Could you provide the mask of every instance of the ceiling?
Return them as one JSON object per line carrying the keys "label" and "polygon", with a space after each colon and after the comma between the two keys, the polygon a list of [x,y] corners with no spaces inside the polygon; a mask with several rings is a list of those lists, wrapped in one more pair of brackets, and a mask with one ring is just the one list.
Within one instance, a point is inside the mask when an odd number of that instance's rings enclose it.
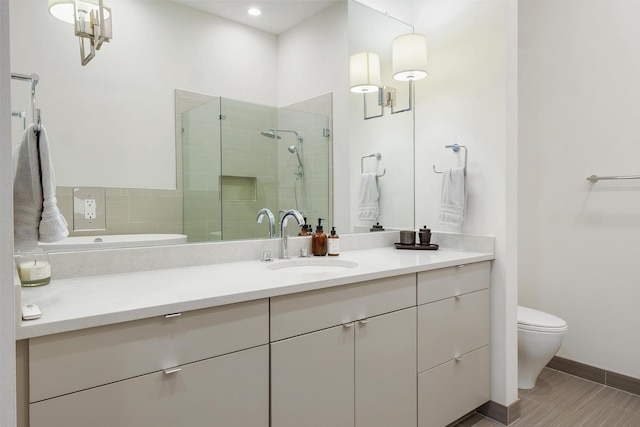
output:
{"label": "ceiling", "polygon": [[[340,0],[255,0],[251,1],[241,0],[173,0],[174,2],[215,15],[277,35],[316,14]],[[262,15],[256,17],[248,15],[247,10],[251,7],[256,7],[262,10]]]}

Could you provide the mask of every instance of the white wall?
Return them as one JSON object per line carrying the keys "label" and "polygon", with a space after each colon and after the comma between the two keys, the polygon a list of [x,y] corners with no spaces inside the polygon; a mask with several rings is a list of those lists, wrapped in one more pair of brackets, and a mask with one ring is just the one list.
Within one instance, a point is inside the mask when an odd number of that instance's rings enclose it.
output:
{"label": "white wall", "polygon": [[[371,5],[390,14],[398,13],[400,18],[409,16],[415,31],[426,35],[428,48],[428,78],[416,82],[415,135],[415,227],[426,225],[433,230],[496,235],[496,258],[492,272],[492,400],[507,407],[517,400],[517,334],[516,317],[517,295],[517,238],[516,234],[517,188],[516,100],[516,71],[517,3],[503,0],[485,1],[462,0],[458,1],[434,0],[413,1],[402,4],[374,0]],[[455,154],[443,146],[456,142],[468,146],[468,211],[463,227],[443,226],[438,221],[442,177],[432,172],[432,164],[440,170],[462,163],[462,152]]]}
{"label": "white wall", "polygon": [[[113,0],[113,40],[105,45],[85,68],[80,65],[78,43],[71,26],[52,17],[41,0],[11,0],[12,70],[16,72],[41,74],[41,81],[37,88],[38,102],[49,135],[58,185],[142,188],[176,188],[173,90],[177,88],[267,105],[276,104],[276,77],[277,41],[276,36],[166,1]],[[24,109],[29,97],[24,83],[14,83],[14,109]]]}
{"label": "white wall", "polygon": [[640,173],[640,146],[638,139],[640,52],[639,2],[610,0],[606,2],[525,1],[520,4],[520,64],[519,110],[521,162],[520,169],[520,303],[552,313],[566,320],[570,329],[558,354],[566,358],[634,377],[640,378],[639,304],[640,300],[640,248],[640,181],[606,181],[590,184],[584,179],[590,175],[632,175]]}
{"label": "white wall", "polygon": [[15,268],[13,264],[13,213],[11,144],[7,143],[10,139],[10,102],[9,29],[9,0],[0,0],[0,201],[0,265],[0,426],[12,426],[16,424],[16,370],[15,347],[14,274]]}
{"label": "white wall", "polygon": [[278,106],[285,106],[332,92],[333,104],[333,136],[334,224],[339,233],[351,231],[351,217],[349,209],[350,192],[349,186],[342,184],[348,181],[349,165],[348,160],[349,144],[348,85],[348,23],[346,2],[339,2],[280,35],[278,42]]}

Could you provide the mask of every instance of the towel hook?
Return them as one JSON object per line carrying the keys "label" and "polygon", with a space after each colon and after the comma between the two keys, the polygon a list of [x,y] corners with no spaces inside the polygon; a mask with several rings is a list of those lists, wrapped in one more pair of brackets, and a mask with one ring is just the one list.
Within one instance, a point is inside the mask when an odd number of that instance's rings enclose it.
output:
{"label": "towel hook", "polygon": [[[451,145],[446,145],[445,148],[450,149],[452,149],[453,152],[458,153],[461,148],[465,150],[464,153],[464,174],[466,177],[467,173],[467,168],[468,148],[464,145],[460,145],[457,143],[455,143]],[[440,174],[444,173],[443,171],[439,171],[437,170],[435,165],[432,166],[434,172]]]}
{"label": "towel hook", "polygon": [[[361,173],[364,173],[364,160],[365,158],[374,157],[379,161],[381,160],[381,153],[374,153],[372,154],[366,155],[361,157]],[[376,177],[381,177],[385,175],[386,173],[386,169],[385,167],[382,174],[376,174]]]}

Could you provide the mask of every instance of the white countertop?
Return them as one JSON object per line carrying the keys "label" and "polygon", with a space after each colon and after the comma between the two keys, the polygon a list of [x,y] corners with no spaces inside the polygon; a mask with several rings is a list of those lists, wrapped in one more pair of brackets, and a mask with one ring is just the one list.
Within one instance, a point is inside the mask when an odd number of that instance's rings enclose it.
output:
{"label": "white countertop", "polygon": [[494,259],[493,253],[464,251],[442,248],[436,251],[410,250],[397,250],[391,247],[348,251],[335,258],[356,262],[359,266],[326,273],[301,272],[299,268],[276,270],[269,270],[267,266],[280,261],[265,263],[256,260],[138,272],[52,280],[49,285],[35,288],[21,288],[21,304],[34,303],[39,305],[43,313],[40,319],[18,322],[16,334],[17,340],[168,314],[342,285],[352,283]]}

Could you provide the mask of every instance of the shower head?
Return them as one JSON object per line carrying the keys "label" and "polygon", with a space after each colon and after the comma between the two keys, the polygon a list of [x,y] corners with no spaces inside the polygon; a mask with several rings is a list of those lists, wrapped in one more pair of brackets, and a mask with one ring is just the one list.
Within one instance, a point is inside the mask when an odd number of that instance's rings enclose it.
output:
{"label": "shower head", "polygon": [[277,134],[282,132],[291,133],[295,135],[298,143],[299,143],[303,142],[304,138],[297,133],[298,132],[292,130],[280,129],[271,128],[267,131],[265,131],[261,132],[261,135],[273,139],[281,139],[281,137]]}
{"label": "shower head", "polygon": [[299,150],[298,150],[297,146],[293,145],[292,145],[287,148],[289,152],[296,155],[297,162],[296,167],[296,173],[295,173],[298,178],[301,178],[303,174],[303,168]]}
{"label": "shower head", "polygon": [[276,134],[276,130],[272,128],[267,131],[265,131],[261,132],[261,135],[273,139],[281,139],[281,137]]}

